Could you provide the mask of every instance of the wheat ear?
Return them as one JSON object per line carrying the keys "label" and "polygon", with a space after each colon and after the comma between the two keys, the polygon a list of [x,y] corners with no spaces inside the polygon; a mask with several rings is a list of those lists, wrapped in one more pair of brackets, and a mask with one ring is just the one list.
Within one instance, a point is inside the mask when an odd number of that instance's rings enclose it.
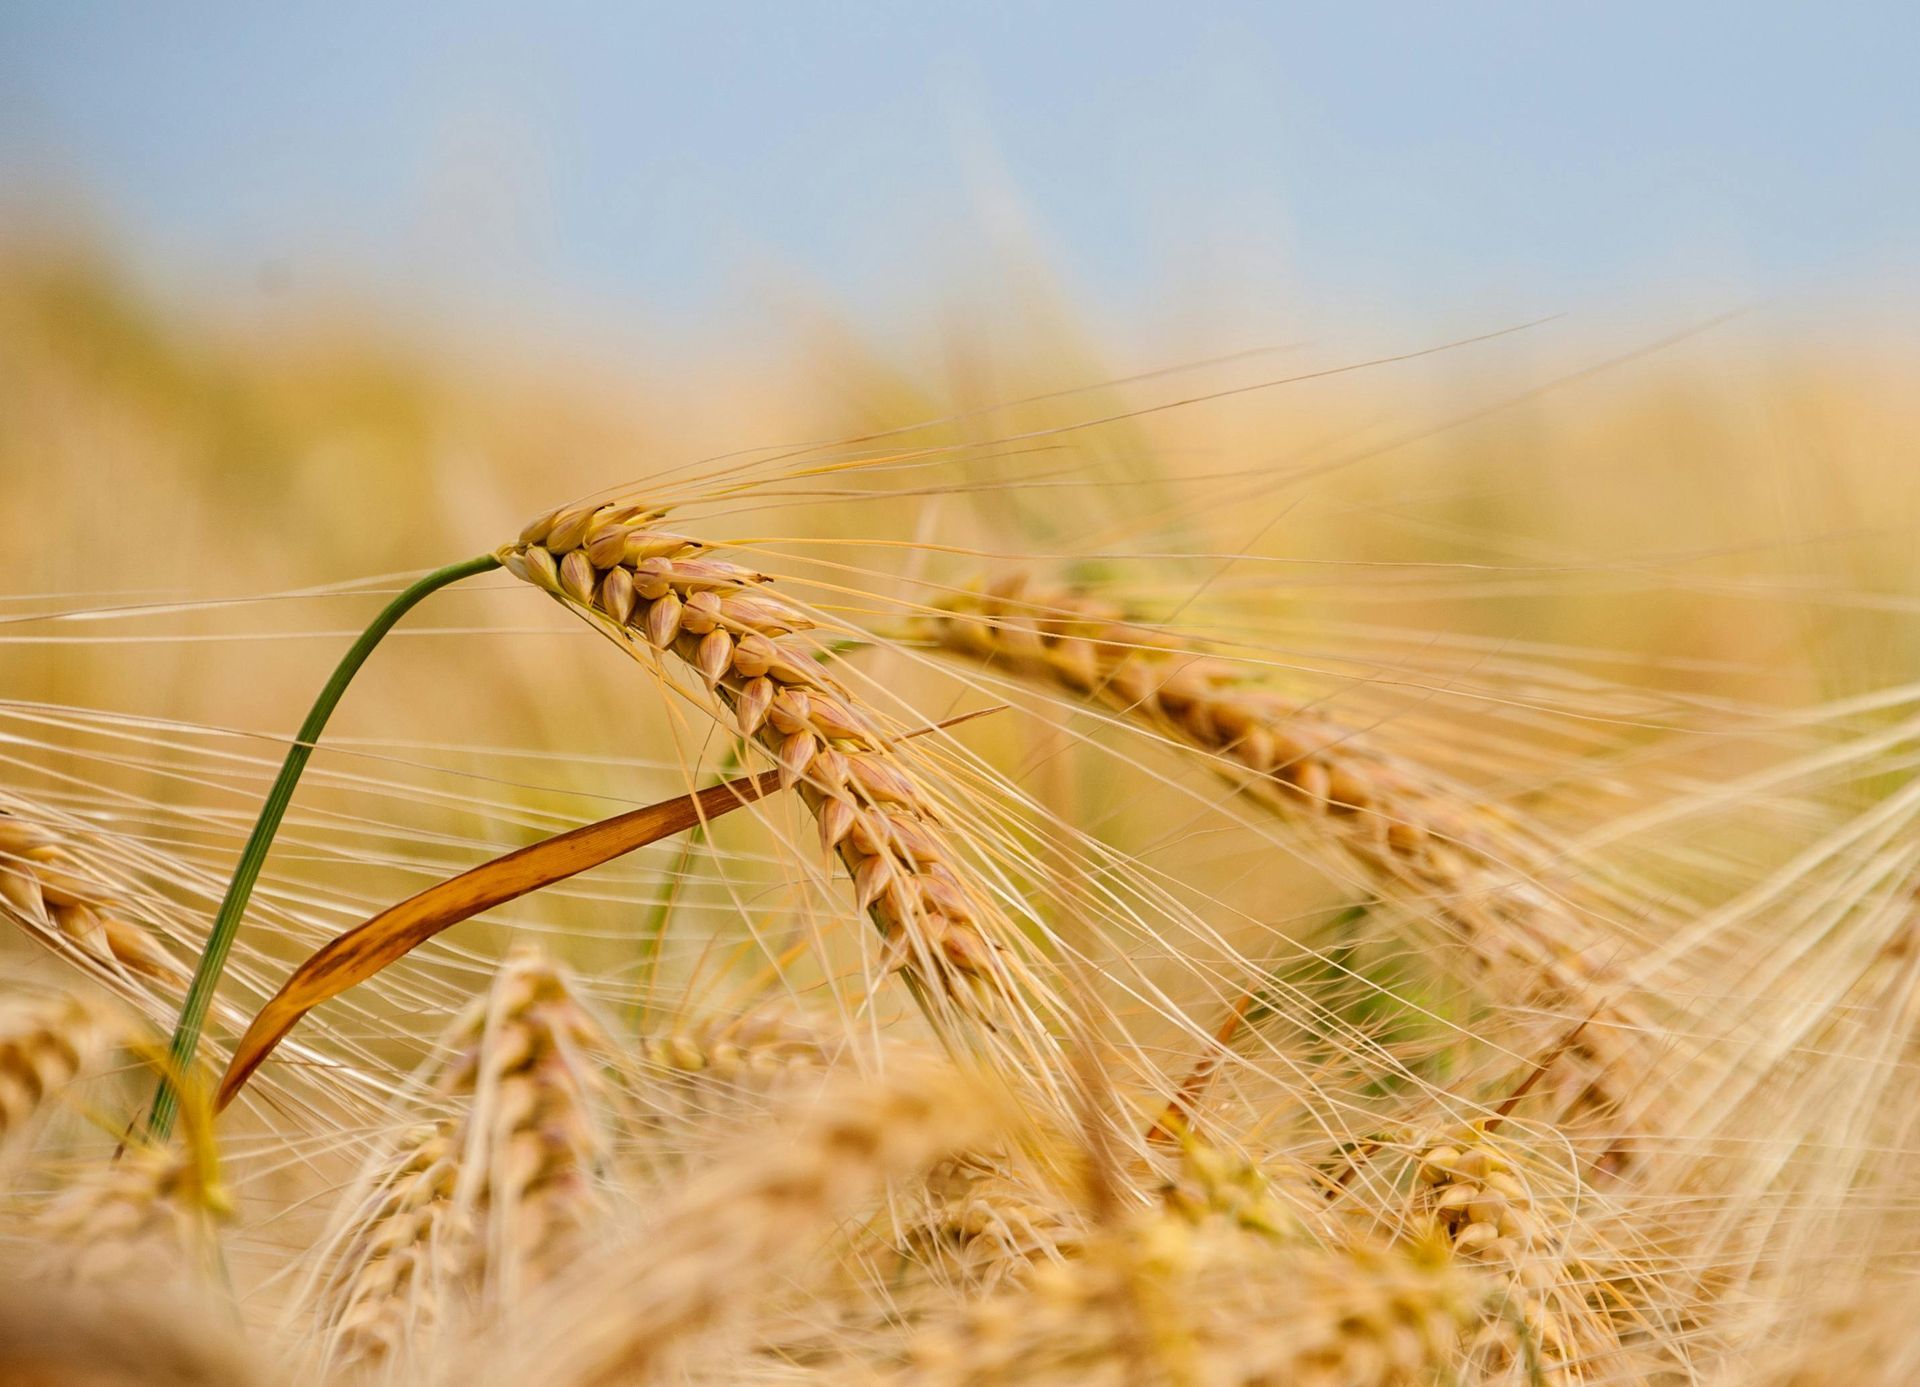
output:
{"label": "wheat ear", "polygon": [[856,899],[892,946],[890,963],[963,1006],[1012,988],[1011,965],[1003,951],[1014,931],[969,877],[935,817],[935,808],[875,717],[826,670],[800,634],[814,625],[802,612],[765,591],[765,576],[705,553],[700,541],[658,529],[659,513],[640,506],[579,506],[537,520],[498,555],[504,567],[588,618],[631,652],[670,652],[699,674],[731,713],[740,733],[770,753],[814,816],[823,849],[837,854],[853,881]]}
{"label": "wheat ear", "polygon": [[442,1044],[448,1060],[429,1080],[440,1093],[469,1102],[461,1138],[455,1197],[484,1238],[489,1301],[511,1305],[522,1289],[548,1280],[570,1264],[596,1215],[596,1175],[606,1160],[607,1139],[601,1115],[607,1099],[601,1067],[614,1050],[610,1036],[579,1002],[562,972],[537,949],[522,947],[503,962],[488,992],[459,1017]]}
{"label": "wheat ear", "polygon": [[214,1258],[213,1224],[230,1212],[226,1197],[203,1152],[138,1144],[111,1161],[82,1171],[50,1202],[37,1221],[38,1231],[57,1271],[80,1283],[104,1284],[207,1274]]}
{"label": "wheat ear", "polygon": [[1114,609],[1080,594],[1037,587],[1017,573],[974,595],[955,597],[926,626],[939,645],[1012,674],[1041,681],[1150,727],[1174,742],[1204,752],[1215,766],[1282,816],[1329,827],[1343,852],[1382,885],[1433,909],[1454,928],[1482,965],[1508,987],[1501,1001],[1525,1008],[1592,1017],[1572,1051],[1585,1065],[1572,1105],[1588,1109],[1613,1105],[1631,1057],[1628,1038],[1649,1028],[1648,1017],[1609,989],[1589,930],[1567,906],[1537,884],[1547,865],[1505,820],[1412,760],[1383,752],[1353,730],[1256,685],[1246,667],[1127,620]]}
{"label": "wheat ear", "polygon": [[443,1316],[443,1299],[451,1271],[445,1264],[451,1247],[461,1240],[453,1199],[457,1162],[449,1122],[410,1128],[356,1211],[357,1228],[341,1253],[321,1299],[320,1316],[330,1362],[342,1368],[389,1361],[421,1333],[435,1330]]}
{"label": "wheat ear", "polygon": [[1463,1335],[1489,1300],[1488,1285],[1437,1248],[1276,1246],[1270,1237],[1219,1219],[1198,1224],[1157,1214],[1129,1221],[1093,1244],[1083,1258],[1039,1267],[1019,1290],[990,1296],[917,1334],[904,1369],[882,1381],[931,1387],[1120,1387],[1133,1382],[1191,1382],[1246,1387],[1283,1383],[1319,1387],[1428,1387],[1448,1380],[1464,1354]]}
{"label": "wheat ear", "polygon": [[613,1049],[609,1036],[578,1002],[561,971],[535,948],[520,948],[501,964],[490,985],[447,1029],[418,1077],[417,1096],[457,1105],[457,1117],[409,1128],[400,1142],[383,1146],[363,1169],[357,1197],[336,1221],[331,1264],[319,1293],[319,1317],[330,1361],[343,1366],[392,1364],[446,1320],[451,1295],[478,1292],[485,1313],[497,1314],[571,1264],[602,1214],[596,1183],[608,1146],[600,1112],[606,1098],[599,1067]]}
{"label": "wheat ear", "polygon": [[741,1013],[676,1018],[670,1030],[644,1040],[641,1052],[649,1065],[677,1074],[707,1076],[724,1083],[774,1080],[785,1073],[822,1071],[832,1063],[834,1054],[826,1039],[800,1016],[765,1007]]}
{"label": "wheat ear", "polygon": [[1611,1320],[1589,1310],[1581,1272],[1570,1259],[1565,1244],[1571,1221],[1572,1197],[1543,1200],[1535,1196],[1519,1146],[1496,1134],[1497,1119],[1464,1123],[1416,1141],[1410,1214],[1414,1233],[1436,1237],[1467,1262],[1486,1268],[1503,1288],[1500,1312],[1485,1323],[1475,1345],[1481,1364],[1496,1370],[1529,1363],[1533,1378],[1549,1387],[1568,1387],[1586,1380],[1582,1364],[1603,1364],[1621,1348]]}

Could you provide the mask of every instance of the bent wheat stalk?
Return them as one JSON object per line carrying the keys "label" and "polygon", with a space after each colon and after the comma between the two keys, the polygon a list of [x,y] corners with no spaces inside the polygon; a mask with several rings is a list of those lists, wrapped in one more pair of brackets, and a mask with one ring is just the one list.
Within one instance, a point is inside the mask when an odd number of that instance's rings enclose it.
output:
{"label": "bent wheat stalk", "polygon": [[837,855],[852,878],[858,908],[869,914],[890,946],[888,962],[920,990],[945,999],[962,1012],[1011,1001],[1020,987],[1038,990],[1013,953],[1017,932],[971,875],[936,820],[936,809],[876,717],[827,671],[801,635],[814,625],[804,613],[765,591],[766,576],[704,553],[700,541],[659,529],[660,512],[638,505],[581,505],[539,518],[497,556],[508,570],[545,591],[636,655],[669,652],[697,673],[730,712],[739,732],[775,758],[785,785],[795,787],[817,822],[822,849]]}
{"label": "bent wheat stalk", "polygon": [[366,981],[431,937],[474,915],[726,813],[776,789],[776,771],[747,777],[578,828],[504,855],[421,892],[330,941],[298,967],[252,1021],[237,1046],[215,1093],[215,1111],[223,1110],[296,1023],[314,1007]]}

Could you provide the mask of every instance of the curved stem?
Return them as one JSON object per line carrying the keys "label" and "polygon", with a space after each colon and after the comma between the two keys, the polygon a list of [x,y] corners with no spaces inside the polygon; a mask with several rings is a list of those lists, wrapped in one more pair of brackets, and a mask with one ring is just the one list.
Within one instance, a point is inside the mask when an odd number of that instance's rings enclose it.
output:
{"label": "curved stem", "polygon": [[[499,566],[499,560],[490,553],[436,570],[402,591],[381,611],[342,658],[312,706],[267,795],[220,906],[187,993],[170,1045],[171,1072],[184,1074],[191,1068],[208,1011],[244,912],[297,783],[330,716],[354,676],[385,635],[415,605],[436,590]],[[155,1094],[147,1123],[152,1139],[164,1142],[169,1137],[179,1104],[173,1082],[163,1075]]]}

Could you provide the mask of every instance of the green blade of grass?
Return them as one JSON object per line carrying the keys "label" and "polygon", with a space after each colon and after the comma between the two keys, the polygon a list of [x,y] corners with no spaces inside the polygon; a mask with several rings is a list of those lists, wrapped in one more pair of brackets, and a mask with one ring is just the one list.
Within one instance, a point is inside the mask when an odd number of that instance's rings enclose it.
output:
{"label": "green blade of grass", "polygon": [[[250,897],[302,773],[329,718],[353,678],[380,641],[406,613],[431,593],[464,579],[499,567],[499,560],[489,553],[430,572],[397,595],[373,620],[339,662],[311,708],[283,762],[247,840],[200,957],[168,1048],[174,1073],[187,1073],[194,1061],[205,1020]],[[153,1141],[166,1141],[170,1135],[179,1103],[173,1083],[163,1075],[156,1089],[147,1123]]]}

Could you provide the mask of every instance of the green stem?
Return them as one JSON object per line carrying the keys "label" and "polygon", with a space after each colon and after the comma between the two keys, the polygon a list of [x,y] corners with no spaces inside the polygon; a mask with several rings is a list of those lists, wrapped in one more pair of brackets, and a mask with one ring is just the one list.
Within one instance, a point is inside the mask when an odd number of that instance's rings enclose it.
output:
{"label": "green stem", "polygon": [[[190,1071],[212,999],[252,892],[302,772],[330,716],[352,679],[381,640],[410,609],[435,590],[498,567],[500,561],[490,553],[439,569],[406,588],[384,608],[343,657],[315,701],[288,752],[256,820],[220,906],[185,999],[169,1048],[173,1074]],[[153,1140],[165,1141],[171,1132],[179,1103],[173,1082],[163,1075],[156,1090],[147,1122]]]}

